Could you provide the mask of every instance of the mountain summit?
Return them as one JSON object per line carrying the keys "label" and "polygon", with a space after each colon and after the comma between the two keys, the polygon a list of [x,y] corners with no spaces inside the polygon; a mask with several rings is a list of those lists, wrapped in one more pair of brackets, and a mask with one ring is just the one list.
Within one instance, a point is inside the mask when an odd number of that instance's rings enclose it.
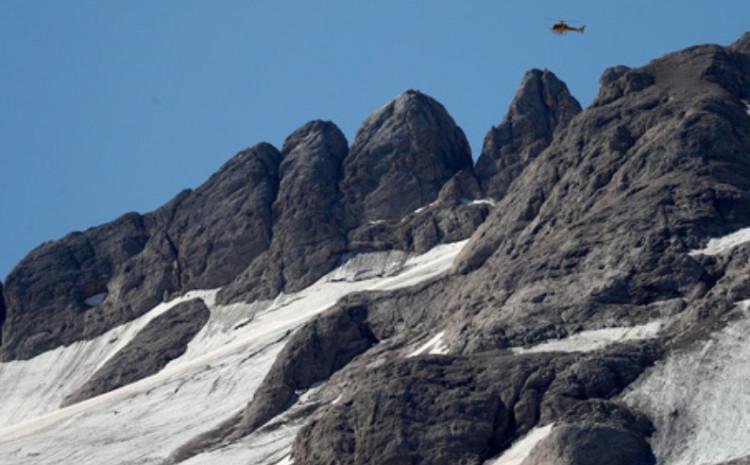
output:
{"label": "mountain summit", "polygon": [[640,67],[613,66],[602,73],[598,98],[584,110],[550,70],[527,72],[504,120],[490,130],[475,166],[462,131],[441,104],[421,92],[409,90],[367,118],[350,146],[334,123],[315,120],[292,132],[280,150],[263,142],[239,153],[197,189],[184,191],[163,207],[145,214],[129,213],[109,223],[42,244],[19,263],[0,287],[2,338],[0,372],[0,451],[6,463],[342,465],[388,464],[557,465],[740,464],[750,462],[750,392],[747,388],[750,314],[750,33],[729,46],[700,45],[666,55]]}

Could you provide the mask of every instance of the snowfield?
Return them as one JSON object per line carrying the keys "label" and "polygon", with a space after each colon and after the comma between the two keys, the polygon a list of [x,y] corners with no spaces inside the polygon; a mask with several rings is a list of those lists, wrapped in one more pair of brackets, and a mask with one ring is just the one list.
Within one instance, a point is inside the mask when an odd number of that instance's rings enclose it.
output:
{"label": "snowfield", "polygon": [[689,256],[708,255],[717,255],[725,253],[738,246],[749,241],[750,241],[750,228],[744,228],[721,238],[710,239],[708,243],[704,249],[700,249],[689,252]]}
{"label": "snowfield", "polygon": [[663,322],[659,319],[646,324],[632,327],[616,327],[582,331],[561,339],[546,341],[531,347],[515,347],[511,350],[517,354],[543,352],[589,352],[598,350],[614,343],[648,339],[656,337],[663,326]]}
{"label": "snowfield", "polygon": [[739,303],[744,314],[742,318],[731,323],[699,348],[674,354],[647,371],[628,391],[624,397],[627,403],[642,410],[653,420],[657,429],[650,441],[659,464],[670,465],[715,464],[750,454],[750,355],[750,345],[747,337],[750,332],[750,300]]}
{"label": "snowfield", "polygon": [[550,424],[542,427],[536,427],[531,430],[523,437],[514,442],[511,447],[502,453],[499,457],[485,462],[485,465],[521,465],[523,461],[527,458],[531,451],[536,445],[550,434],[554,425]]}
{"label": "snowfield", "polygon": [[408,355],[408,357],[412,357],[423,354],[438,354],[442,355],[448,353],[449,349],[443,340],[444,338],[445,332],[441,331],[428,341],[417,349]]}
{"label": "snowfield", "polygon": [[[29,360],[0,363],[0,456],[4,465],[19,464],[157,464],[184,442],[213,427],[243,408],[250,399],[293,331],[347,294],[357,291],[406,287],[438,276],[451,269],[453,261],[467,241],[437,246],[423,255],[407,257],[386,252],[360,255],[299,293],[278,296],[274,301],[218,306],[214,303],[217,290],[195,291],[158,306],[142,316],[95,339],[62,347]],[[202,298],[212,312],[209,321],[190,343],[185,354],[171,362],[157,374],[116,390],[62,409],[58,407],[64,397],[86,381],[97,369],[130,341],[149,321],[178,303],[194,298]],[[269,432],[261,431],[230,447],[194,457],[187,464],[220,463],[271,464],[285,459],[299,424],[286,424]]]}

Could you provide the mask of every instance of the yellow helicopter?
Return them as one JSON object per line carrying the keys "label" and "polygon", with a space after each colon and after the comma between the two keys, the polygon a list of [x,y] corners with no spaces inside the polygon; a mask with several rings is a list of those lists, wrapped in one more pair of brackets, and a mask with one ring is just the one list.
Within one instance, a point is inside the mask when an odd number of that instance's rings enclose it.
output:
{"label": "yellow helicopter", "polygon": [[561,34],[572,32],[576,32],[583,33],[585,30],[585,24],[578,27],[571,26],[569,23],[577,22],[578,21],[563,20],[559,20],[558,22],[551,26],[551,30],[556,33]]}

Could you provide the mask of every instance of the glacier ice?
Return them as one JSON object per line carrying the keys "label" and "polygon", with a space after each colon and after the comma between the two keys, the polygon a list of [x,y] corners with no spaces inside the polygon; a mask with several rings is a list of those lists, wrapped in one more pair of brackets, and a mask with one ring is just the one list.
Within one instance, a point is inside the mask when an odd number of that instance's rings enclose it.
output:
{"label": "glacier ice", "polygon": [[742,318],[733,321],[698,346],[675,353],[649,370],[629,389],[624,398],[627,403],[643,411],[653,420],[657,429],[650,441],[659,464],[667,465],[710,464],[723,462],[750,454],[750,347],[747,337],[750,332],[750,300],[738,304],[743,312]]}
{"label": "glacier ice", "polygon": [[[215,304],[216,290],[194,291],[156,307],[136,320],[111,330],[98,338],[61,347],[28,360],[0,363],[0,393],[5,401],[0,404],[0,452],[4,464],[131,464],[148,465],[160,463],[172,451],[200,433],[217,425],[245,407],[292,332],[314,316],[329,308],[340,298],[352,292],[375,289],[385,290],[408,286],[434,278],[450,270],[454,259],[467,241],[439,245],[422,255],[384,259],[376,253],[359,257],[345,270],[336,270],[298,293],[280,296],[271,301],[221,306]],[[188,345],[187,351],[156,374],[116,390],[61,409],[59,405],[63,398],[83,383],[103,364],[130,341],[149,321],[178,303],[193,298],[202,298],[212,313],[209,321]],[[284,460],[299,425],[290,424],[270,432],[257,432],[236,445],[194,457],[188,463],[217,463],[211,459],[221,456],[221,463],[268,463]]]}

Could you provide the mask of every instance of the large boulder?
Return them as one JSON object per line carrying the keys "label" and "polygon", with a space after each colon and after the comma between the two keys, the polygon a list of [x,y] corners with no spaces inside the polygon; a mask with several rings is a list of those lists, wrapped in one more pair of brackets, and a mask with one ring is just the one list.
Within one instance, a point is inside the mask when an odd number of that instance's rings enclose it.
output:
{"label": "large boulder", "polygon": [[630,431],[601,424],[584,424],[564,425],[553,428],[550,434],[534,447],[521,465],[598,465],[602,464],[621,465],[652,465],[657,462],[648,444],[643,437]]}
{"label": "large boulder", "polygon": [[477,161],[475,170],[486,195],[498,199],[504,196],[513,180],[523,171],[526,166],[550,144],[556,130],[566,126],[581,110],[580,104],[570,94],[566,85],[549,70],[532,69],[526,73],[519,89],[511,102],[510,108],[503,122],[489,131],[485,138],[482,152]]}

